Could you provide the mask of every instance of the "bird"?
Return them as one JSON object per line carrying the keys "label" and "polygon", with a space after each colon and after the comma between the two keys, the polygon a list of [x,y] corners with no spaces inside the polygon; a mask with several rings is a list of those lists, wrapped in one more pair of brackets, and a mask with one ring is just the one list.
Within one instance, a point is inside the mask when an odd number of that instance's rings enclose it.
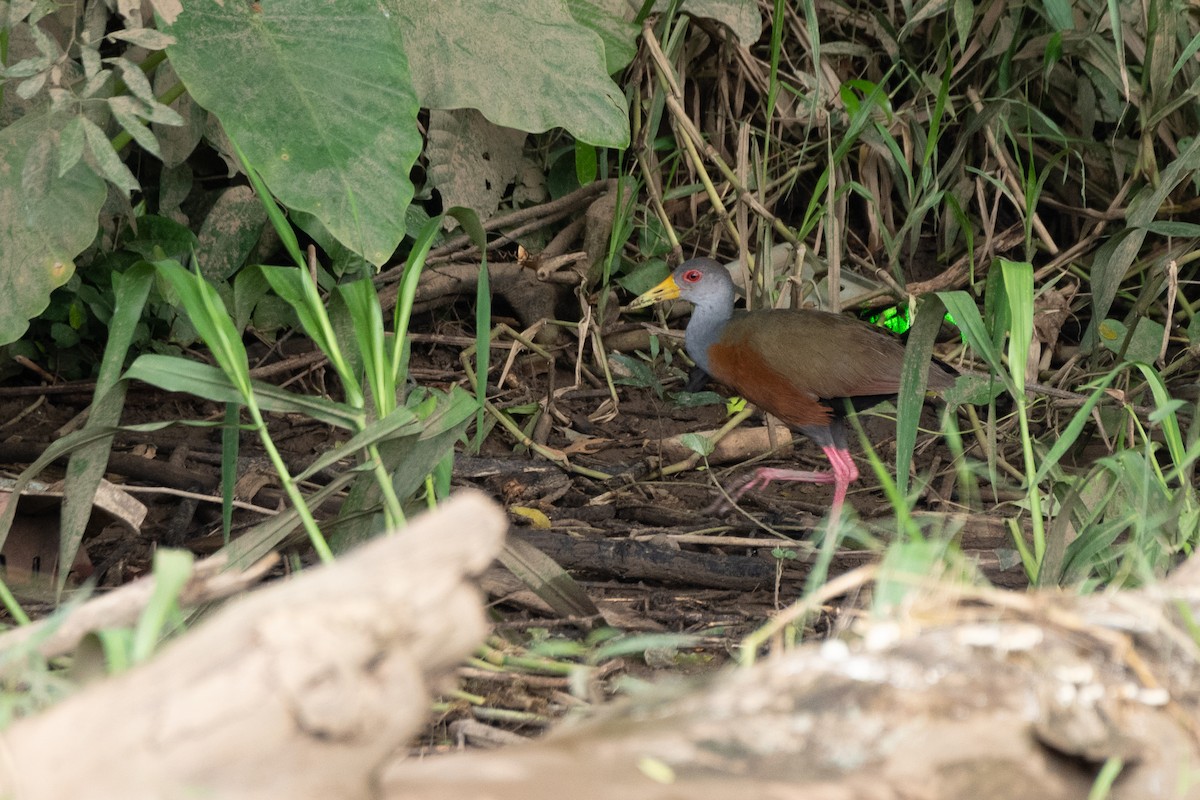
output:
{"label": "bird", "polygon": [[[807,471],[762,467],[732,495],[735,501],[748,491],[762,488],[774,481],[795,481],[834,485],[830,514],[833,525],[839,520],[849,486],[859,477],[858,469],[850,453],[842,418],[846,411],[845,397],[855,411],[866,409],[898,393],[905,350],[900,341],[876,327],[843,315],[814,309],[735,310],[735,288],[728,269],[710,257],[686,260],[659,284],[635,298],[628,308],[638,309],[679,297],[695,306],[685,332],[685,350],[698,367],[715,380],[820,445],[831,466],[831,471]],[[928,371],[928,390],[938,391],[953,385],[954,378],[935,364]]]}

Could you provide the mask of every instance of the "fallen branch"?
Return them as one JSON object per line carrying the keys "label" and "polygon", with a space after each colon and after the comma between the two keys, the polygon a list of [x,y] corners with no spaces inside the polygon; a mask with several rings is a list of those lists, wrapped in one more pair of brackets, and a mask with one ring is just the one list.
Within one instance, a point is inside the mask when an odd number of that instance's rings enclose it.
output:
{"label": "fallen branch", "polygon": [[167,798],[291,798],[295,800],[368,797],[383,761],[421,727],[428,710],[430,684],[444,675],[482,640],[486,629],[479,594],[465,579],[483,571],[499,551],[507,525],[503,512],[480,494],[466,494],[422,517],[402,532],[367,545],[329,567],[316,568],[232,602],[148,662],[120,676],[93,685],[44,713],[17,723],[0,736],[0,796],[22,800],[76,797]]}
{"label": "fallen branch", "polygon": [[[154,575],[149,575],[61,612],[64,616],[57,615],[0,634],[0,653],[11,652],[31,641],[37,641],[36,650],[47,659],[70,653],[87,634],[106,628],[133,626],[150,601],[155,588]],[[214,556],[193,565],[192,574],[178,598],[179,606],[186,608],[232,596],[257,583],[278,562],[278,555],[270,554],[246,570],[239,572],[223,572],[226,560],[223,556]]]}
{"label": "fallen branch", "polygon": [[[950,585],[921,589],[888,619],[864,618],[848,640],[805,645],[746,669],[729,670],[700,686],[669,686],[639,693],[628,703],[534,743],[501,750],[417,761],[401,759],[384,772],[377,797],[411,800],[546,800],[563,797],[618,797],[628,800],[666,800],[689,797],[958,800],[977,797],[1064,800],[1094,796],[1095,787],[1115,778],[1108,797],[1164,800],[1196,797],[1196,765],[1200,763],[1200,725],[1197,721],[1200,649],[1189,633],[1200,601],[1200,560],[1184,579],[1142,591],[1074,598],[1053,591],[1034,595]],[[867,572],[844,576],[858,586]]]}

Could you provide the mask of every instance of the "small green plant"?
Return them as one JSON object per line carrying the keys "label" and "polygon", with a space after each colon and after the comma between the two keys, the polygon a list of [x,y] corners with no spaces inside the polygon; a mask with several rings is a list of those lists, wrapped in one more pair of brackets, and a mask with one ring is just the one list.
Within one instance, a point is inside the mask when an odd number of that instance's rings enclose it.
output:
{"label": "small green plant", "polygon": [[[1187,448],[1177,413],[1181,402],[1172,399],[1158,372],[1146,364],[1119,364],[1090,386],[1085,401],[1050,447],[1039,444],[1031,432],[1029,397],[1026,391],[1026,357],[1033,332],[1033,286],[1031,265],[1001,260],[999,278],[990,281],[988,304],[991,311],[987,323],[966,293],[943,293],[940,297],[960,324],[969,346],[988,364],[1014,404],[1023,456],[1026,500],[1033,538],[1027,541],[1016,519],[1010,520],[1012,539],[1031,582],[1046,584],[1094,579],[1143,581],[1163,572],[1177,554],[1193,550],[1200,538],[1200,499],[1188,477],[1200,452],[1200,447]],[[1127,375],[1131,367],[1141,373],[1157,408],[1151,419],[1161,430],[1168,466],[1160,467],[1159,446],[1131,410],[1127,420],[1140,442],[1121,442],[1115,455],[1102,459],[1081,475],[1064,470],[1062,460],[1093,419],[1092,413],[1115,380]],[[1119,536],[1129,536],[1125,546],[1115,547]],[[998,345],[1008,339],[1006,357]]]}
{"label": "small green plant", "polygon": [[[563,4],[538,9],[537,24],[548,26],[535,60],[508,45],[527,31],[528,15],[515,8],[456,9],[349,0],[334,12],[312,0],[276,5],[199,0],[183,4],[154,4],[155,17],[101,0],[89,0],[64,10],[39,2],[8,3],[0,19],[0,95],[6,114],[0,132],[0,156],[8,179],[0,182],[0,270],[11,289],[0,298],[0,345],[17,339],[54,289],[68,282],[77,259],[93,244],[110,183],[129,205],[130,223],[149,212],[168,217],[202,210],[200,260],[206,278],[225,280],[237,270],[265,220],[241,185],[226,187],[213,202],[187,203],[202,162],[215,155],[237,165],[229,137],[237,142],[277,198],[297,213],[297,222],[343,266],[354,259],[381,267],[423,221],[406,213],[417,190],[409,173],[426,146],[416,123],[419,109],[479,108],[498,130],[541,131],[561,127],[575,135],[580,164],[595,147],[625,147],[629,136],[623,95],[609,76],[632,59],[637,28],[599,7],[581,9],[577,20]],[[465,35],[476,42],[468,57],[444,64],[442,42]],[[464,176],[448,166],[442,192]],[[520,86],[536,84],[543,90],[515,98]],[[306,57],[313,46],[328,48],[324,59]],[[147,156],[161,163],[161,169],[140,164]]]}
{"label": "small green plant", "polygon": [[[335,295],[349,320],[350,341],[339,335],[316,281],[316,262],[305,263],[294,234],[251,164],[243,163],[296,267],[261,267],[262,274],[274,292],[291,306],[302,328],[327,359],[342,384],[343,402],[301,397],[255,385],[251,379],[246,352],[233,319],[210,282],[169,260],[155,265],[173,289],[217,363],[217,370],[179,357],[141,356],[126,375],[168,389],[186,391],[209,400],[244,405],[291,502],[293,509],[320,558],[330,560],[334,554],[298,486],[298,481],[352,453],[362,453],[357,459],[364,474],[356,482],[342,511],[362,537],[373,527],[369,517],[378,502],[385,528],[394,528],[404,523],[403,501],[446,454],[442,448],[411,459],[411,440],[436,430],[439,443],[454,440],[476,406],[458,389],[442,400],[414,395],[415,403],[406,403],[407,334],[416,282],[441,218],[428,221],[418,236],[409,255],[390,334],[384,328],[381,304],[369,276],[337,287]],[[324,454],[299,477],[292,477],[272,439],[263,416],[265,401],[306,409],[311,416],[349,430],[350,440]],[[270,522],[236,545],[240,556],[272,546],[289,529]],[[235,477],[227,472],[224,476],[227,488]],[[413,472],[413,461],[422,465]]]}

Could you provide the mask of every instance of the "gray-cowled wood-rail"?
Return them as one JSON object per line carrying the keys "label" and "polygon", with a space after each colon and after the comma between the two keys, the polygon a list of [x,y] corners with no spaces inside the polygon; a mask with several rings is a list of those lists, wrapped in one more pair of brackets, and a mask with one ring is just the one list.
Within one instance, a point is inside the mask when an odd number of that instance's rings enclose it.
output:
{"label": "gray-cowled wood-rail", "polygon": [[[712,259],[700,258],[684,262],[663,282],[636,298],[629,308],[642,308],[667,299],[682,298],[695,306],[686,330],[685,347],[692,360],[714,379],[809,437],[821,447],[833,467],[831,472],[761,468],[735,493],[735,499],[748,490],[763,487],[773,481],[797,481],[834,484],[830,519],[837,524],[848,487],[858,476],[841,418],[847,397],[855,409],[864,409],[898,393],[905,350],[899,341],[877,328],[842,315],[810,309],[741,311],[734,309],[735,291],[728,269]],[[954,380],[935,365],[928,372],[928,389],[943,390]]]}

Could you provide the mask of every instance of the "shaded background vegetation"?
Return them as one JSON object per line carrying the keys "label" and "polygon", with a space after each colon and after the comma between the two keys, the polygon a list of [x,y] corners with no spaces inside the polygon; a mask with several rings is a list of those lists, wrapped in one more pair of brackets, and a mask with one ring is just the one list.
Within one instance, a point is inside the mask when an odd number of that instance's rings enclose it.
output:
{"label": "shaded background vegetation", "polygon": [[[868,311],[909,305],[936,292],[965,333],[945,325],[937,354],[967,373],[945,425],[960,469],[958,503],[969,512],[1011,503],[1013,544],[1031,581],[1097,584],[1154,577],[1194,547],[1200,523],[1195,487],[1197,375],[1196,266],[1200,19],[1188,3],[932,2],[918,4],[741,2],[446,4],[344,2],[335,16],[298,3],[125,3],[95,1],[61,7],[10,1],[0,51],[6,66],[0,136],[0,275],[9,289],[0,300],[10,382],[98,378],[93,430],[56,452],[85,444],[106,455],[125,391],[121,371],[133,357],[208,348],[227,380],[172,365],[193,382],[168,386],[236,406],[262,395],[282,409],[328,422],[298,398],[251,386],[248,358],[222,338],[268,351],[294,328],[347,354],[329,414],[358,438],[342,453],[383,470],[359,484],[351,510],[373,515],[374,530],[448,491],[453,442],[490,435],[527,447],[514,413],[493,406],[471,419],[462,394],[409,393],[404,348],[385,343],[384,326],[402,329],[412,311],[458,305],[479,314],[475,352],[487,352],[491,291],[529,336],[600,376],[611,368],[605,339],[620,332],[619,305],[687,256],[713,254],[734,263],[751,305],[809,302]],[[417,295],[421,266],[468,265],[466,290]],[[371,364],[386,365],[400,405],[370,403]],[[467,205],[482,222],[472,241],[438,215]],[[268,550],[300,522],[262,530],[248,551]],[[64,513],[64,558],[77,547],[83,523]],[[925,533],[899,522],[897,547],[923,544]],[[536,451],[575,471],[582,462],[546,446]],[[105,462],[75,463],[85,489]],[[486,401],[483,379],[465,372],[458,382]],[[915,436],[917,408],[900,409],[901,426]],[[169,261],[193,267],[204,280],[191,285]],[[629,369],[662,353],[647,341]],[[116,317],[126,321],[119,348],[110,334]],[[895,509],[906,516],[905,467]],[[475,245],[487,232],[490,273]],[[294,279],[260,266],[286,263]],[[549,304],[528,304],[549,284]]]}

